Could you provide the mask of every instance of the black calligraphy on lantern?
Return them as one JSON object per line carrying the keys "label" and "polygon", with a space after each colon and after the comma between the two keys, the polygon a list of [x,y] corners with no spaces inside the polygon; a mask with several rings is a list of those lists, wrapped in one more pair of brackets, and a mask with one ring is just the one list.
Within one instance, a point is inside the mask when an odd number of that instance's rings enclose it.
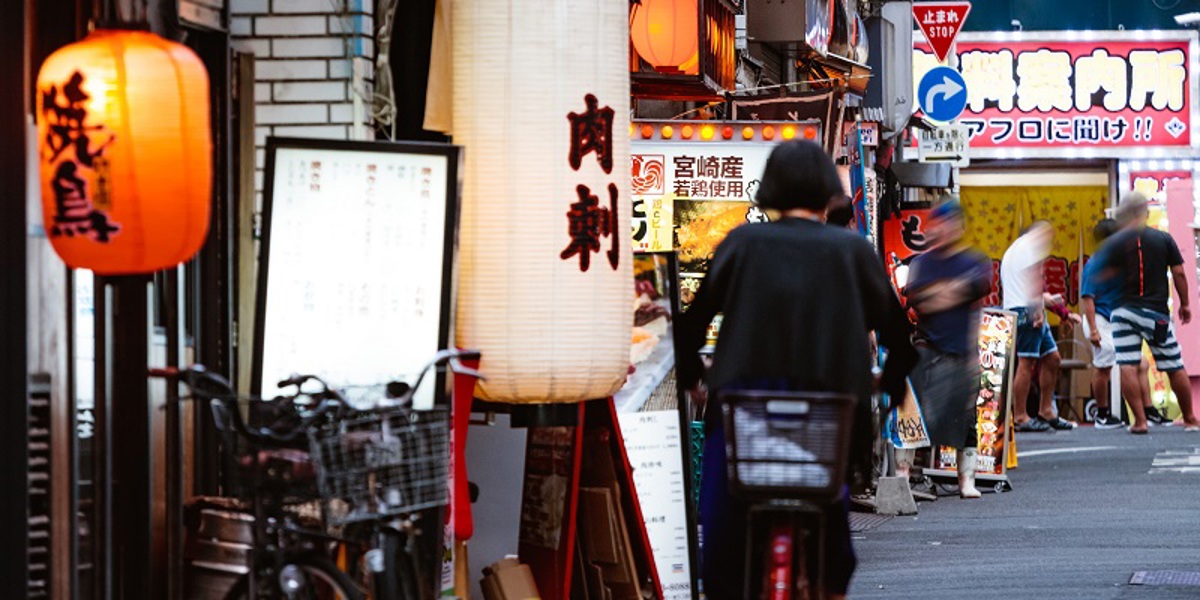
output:
{"label": "black calligraphy on lantern", "polygon": [[569,163],[574,170],[579,170],[584,156],[590,153],[595,153],[598,161],[606,174],[611,174],[613,166],[612,143],[612,132],[615,112],[610,107],[598,108],[598,100],[593,94],[585,95],[586,111],[581,114],[572,112],[568,114],[571,132],[571,143],[569,157]]}
{"label": "black calligraphy on lantern", "polygon": [[[599,253],[601,249],[601,237],[611,238],[611,248],[606,254],[613,271],[619,267],[618,187],[611,183],[607,186],[609,197],[609,207],[603,207],[587,185],[579,184],[576,188],[578,200],[570,205],[567,215],[570,243],[560,254],[560,259],[567,260],[578,256],[580,272],[589,271],[592,253]],[[581,114],[572,112],[567,115],[570,124],[571,136],[568,161],[573,170],[580,171],[584,155],[594,153],[604,173],[611,174],[613,165],[612,132],[615,113],[610,107],[599,108],[599,101],[593,94],[587,94],[584,98],[587,110]]]}
{"label": "black calligraphy on lantern", "polygon": [[589,270],[591,263],[591,254],[601,252],[601,237],[611,238],[611,247],[606,256],[614,271],[619,263],[619,238],[617,225],[619,221],[617,204],[618,192],[616,184],[608,184],[609,207],[600,206],[598,197],[586,186],[582,185],[577,186],[578,201],[571,204],[567,215],[571,240],[567,248],[561,252],[560,257],[565,260],[578,256],[580,270],[584,272]]}
{"label": "black calligraphy on lantern", "polygon": [[[84,89],[84,75],[76,70],[63,85],[51,85],[40,90],[42,115],[47,124],[42,155],[42,160],[52,165],[54,175],[50,185],[55,201],[53,223],[46,224],[50,235],[72,237],[85,234],[98,242],[107,243],[121,229],[118,224],[111,222],[107,211],[111,208],[111,197],[109,193],[110,167],[104,154],[117,138],[103,125],[87,125],[89,95]],[[96,189],[90,191],[87,176],[89,171],[95,175]]]}

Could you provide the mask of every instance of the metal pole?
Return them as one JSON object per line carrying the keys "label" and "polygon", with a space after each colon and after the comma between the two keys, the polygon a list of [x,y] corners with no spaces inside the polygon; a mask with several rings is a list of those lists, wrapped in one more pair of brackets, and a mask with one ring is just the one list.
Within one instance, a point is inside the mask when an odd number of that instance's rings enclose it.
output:
{"label": "metal pole", "polygon": [[30,67],[31,54],[30,7],[27,0],[0,3],[0,53],[16,72],[0,88],[0,139],[6,140],[0,147],[0,259],[0,315],[0,378],[7,399],[0,404],[0,488],[7,492],[0,495],[0,560],[8,576],[0,578],[0,598],[26,598],[28,591],[27,573],[28,563],[28,491],[27,316],[27,192],[27,139],[31,94]]}
{"label": "metal pole", "polygon": [[111,374],[108,423],[112,426],[109,445],[111,449],[113,498],[121,500],[110,505],[114,546],[109,562],[113,568],[113,590],[117,598],[152,598],[156,576],[151,567],[155,563],[152,550],[153,530],[151,419],[147,375],[149,345],[148,276],[122,276],[105,278],[105,284],[111,290],[113,327],[107,338],[112,344],[106,362],[107,371]]}

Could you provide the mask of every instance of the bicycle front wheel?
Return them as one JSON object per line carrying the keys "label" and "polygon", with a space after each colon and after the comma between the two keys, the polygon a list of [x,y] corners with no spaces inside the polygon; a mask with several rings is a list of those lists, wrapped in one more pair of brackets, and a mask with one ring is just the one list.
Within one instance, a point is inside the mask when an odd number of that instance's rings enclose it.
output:
{"label": "bicycle front wheel", "polygon": [[[312,557],[293,561],[288,566],[294,567],[302,573],[305,589],[298,590],[289,595],[280,589],[280,582],[277,574],[268,581],[263,581],[259,584],[267,586],[270,592],[264,595],[260,593],[259,597],[276,598],[286,598],[298,600],[365,600],[365,596],[350,578],[327,559]],[[250,594],[249,576],[242,576],[226,596],[226,600],[255,600]]]}

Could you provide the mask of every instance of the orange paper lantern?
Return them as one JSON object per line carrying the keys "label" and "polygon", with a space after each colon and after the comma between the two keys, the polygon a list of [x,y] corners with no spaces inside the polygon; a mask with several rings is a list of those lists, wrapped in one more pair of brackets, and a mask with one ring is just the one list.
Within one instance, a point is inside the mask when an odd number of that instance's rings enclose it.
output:
{"label": "orange paper lantern", "polygon": [[645,60],[658,71],[669,73],[698,74],[699,70],[699,35],[698,0],[640,0],[640,4],[633,4],[631,8],[630,28],[631,40],[638,55]]}
{"label": "orange paper lantern", "polygon": [[45,62],[37,78],[37,116],[44,225],[55,251],[72,268],[87,268],[106,275],[148,273],[174,266],[189,259],[201,248],[208,230],[212,175],[208,76],[200,59],[189,48],[143,31],[97,30],[83,40],[54,52]]}

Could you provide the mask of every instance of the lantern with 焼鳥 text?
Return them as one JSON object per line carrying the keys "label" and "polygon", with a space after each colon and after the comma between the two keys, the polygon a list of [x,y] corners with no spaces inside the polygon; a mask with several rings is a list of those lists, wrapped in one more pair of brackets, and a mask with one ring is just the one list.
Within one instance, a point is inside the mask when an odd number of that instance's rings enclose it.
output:
{"label": "lantern with \u713c\u9ce5 text", "polygon": [[104,275],[148,273],[174,266],[191,258],[205,242],[209,219],[212,171],[208,76],[199,58],[187,47],[143,31],[97,30],[81,41],[58,50],[44,62],[37,79],[37,119],[44,227],[55,250],[69,267],[90,269]]}
{"label": "lantern with \u713c\u9ce5 text", "polygon": [[628,4],[606,0],[540,3],[521,0],[465,0],[452,3],[453,65],[453,138],[465,148],[457,335],[459,345],[482,351],[480,396],[488,400],[515,403],[563,403],[608,397],[623,385],[628,372],[632,322],[628,314],[632,293],[629,127]]}

